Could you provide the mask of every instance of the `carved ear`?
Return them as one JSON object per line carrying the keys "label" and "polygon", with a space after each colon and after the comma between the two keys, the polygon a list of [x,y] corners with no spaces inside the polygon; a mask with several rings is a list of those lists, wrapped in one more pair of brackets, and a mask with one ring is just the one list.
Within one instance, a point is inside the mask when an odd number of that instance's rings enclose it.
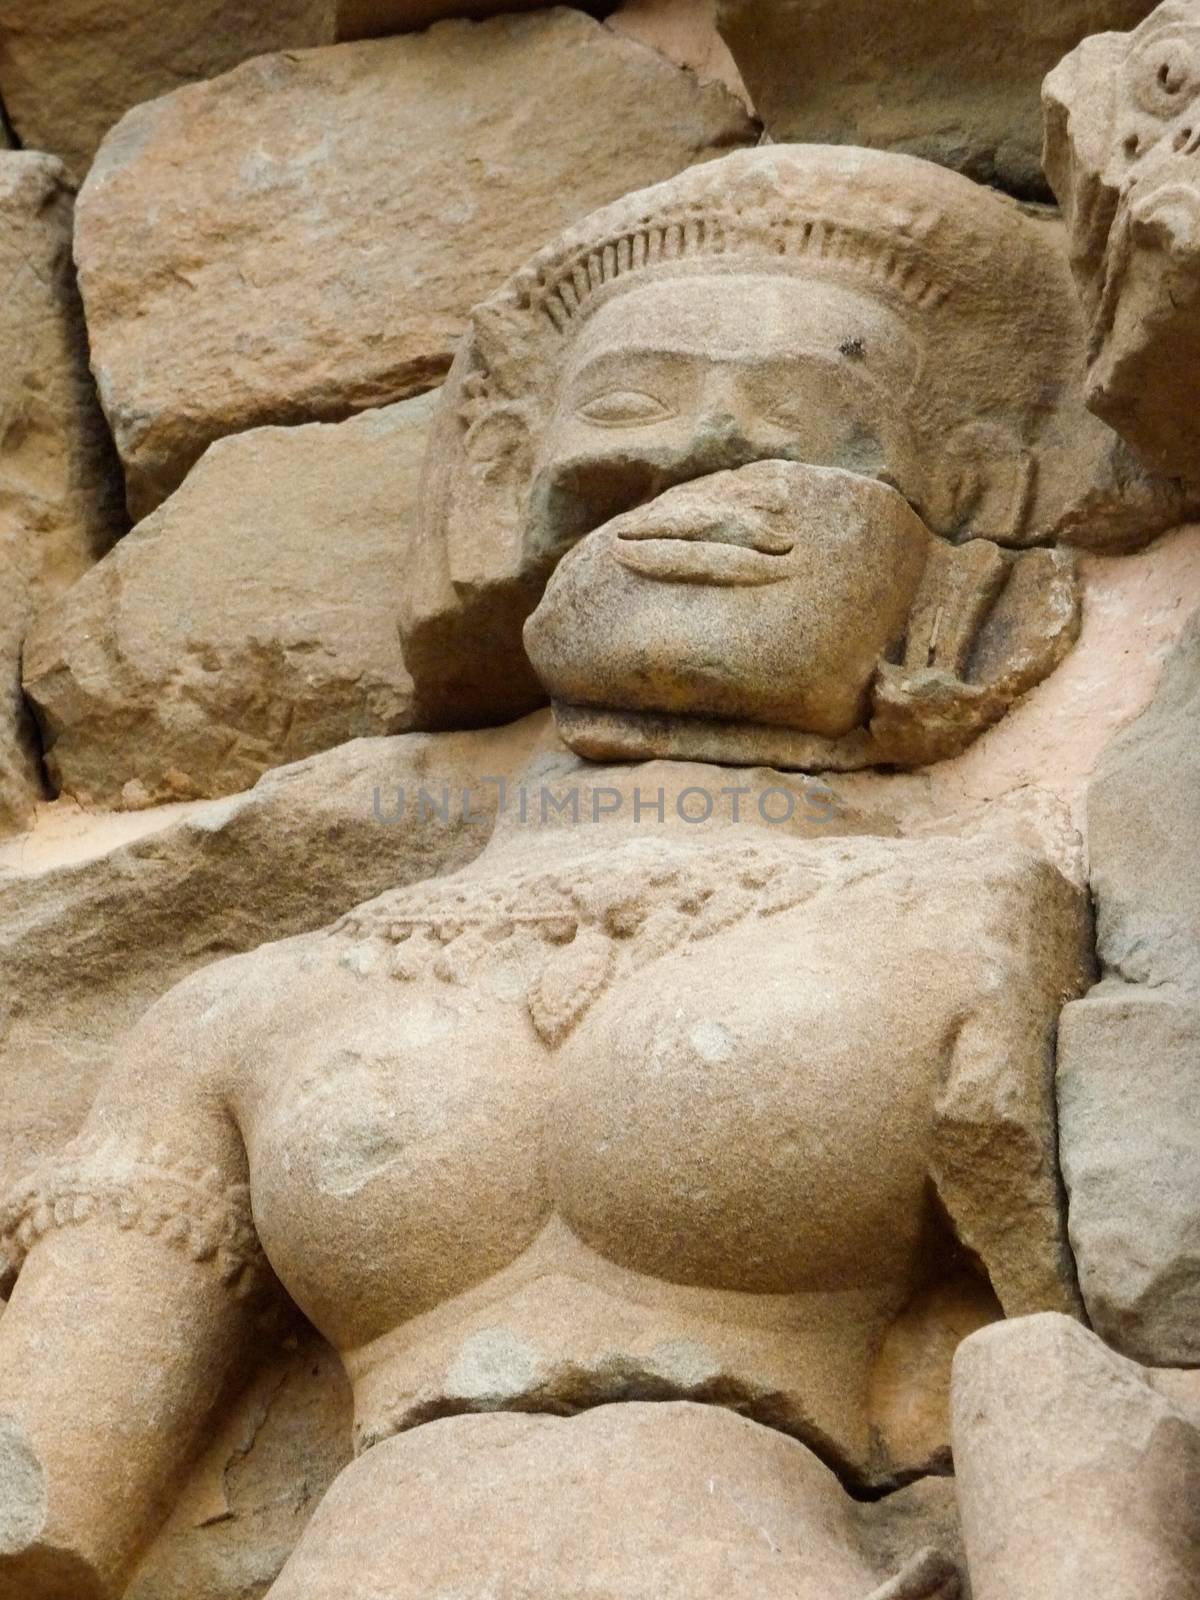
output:
{"label": "carved ear", "polygon": [[1048,676],[1075,642],[1079,624],[1079,600],[1073,560],[1067,553],[1041,549],[1013,554],[983,540],[956,547],[936,541],[910,619],[902,663],[882,663],[873,690],[871,729],[881,760],[916,765],[957,755],[1008,710],[1014,700]]}
{"label": "carved ear", "polygon": [[1008,579],[978,634],[968,659],[968,679],[1010,703],[1049,675],[1077,640],[1080,624],[1080,597],[1074,557],[1067,551],[1035,549],[1008,558]]}
{"label": "carved ear", "polygon": [[1036,487],[1037,459],[1031,451],[1023,447],[1008,430],[994,423],[972,422],[958,429],[944,445],[930,517],[931,526],[943,534],[995,540],[1006,545],[1021,544],[1026,533]]}
{"label": "carved ear", "polygon": [[470,425],[463,440],[461,470],[451,489],[452,504],[449,522],[449,573],[456,590],[474,589],[504,573],[516,574],[520,567],[522,515],[532,468],[531,430],[522,409],[513,403],[486,408]]}

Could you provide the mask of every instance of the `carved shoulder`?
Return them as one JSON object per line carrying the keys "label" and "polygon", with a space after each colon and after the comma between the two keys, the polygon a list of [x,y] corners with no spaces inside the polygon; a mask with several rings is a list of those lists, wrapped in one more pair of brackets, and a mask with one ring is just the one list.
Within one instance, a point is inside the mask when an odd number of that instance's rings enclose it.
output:
{"label": "carved shoulder", "polygon": [[238,1039],[261,1004],[255,1000],[252,962],[240,957],[214,965],[177,986],[147,1011],[127,1035],[112,1072],[79,1134],[64,1148],[46,1157],[0,1200],[0,1293],[8,1291],[36,1243],[57,1230],[101,1222],[157,1239],[197,1263],[209,1264],[237,1299],[258,1298],[272,1283],[252,1222],[245,1150],[229,1109],[229,1088],[236,1068]]}

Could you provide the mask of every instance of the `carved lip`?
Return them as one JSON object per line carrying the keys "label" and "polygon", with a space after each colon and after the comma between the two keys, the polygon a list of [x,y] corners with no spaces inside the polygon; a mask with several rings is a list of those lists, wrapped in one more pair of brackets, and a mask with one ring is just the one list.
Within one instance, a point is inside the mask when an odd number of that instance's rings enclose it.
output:
{"label": "carved lip", "polygon": [[614,552],[618,561],[628,569],[655,580],[722,586],[760,586],[780,581],[790,574],[781,557],[787,552],[770,553],[714,540],[645,537],[629,538],[621,536],[614,543]]}
{"label": "carved lip", "polygon": [[792,537],[756,519],[734,518],[691,525],[657,515],[639,518],[636,514],[616,527],[614,548],[617,559],[630,570],[661,581],[755,586],[776,582],[788,575],[782,560],[795,547]]}

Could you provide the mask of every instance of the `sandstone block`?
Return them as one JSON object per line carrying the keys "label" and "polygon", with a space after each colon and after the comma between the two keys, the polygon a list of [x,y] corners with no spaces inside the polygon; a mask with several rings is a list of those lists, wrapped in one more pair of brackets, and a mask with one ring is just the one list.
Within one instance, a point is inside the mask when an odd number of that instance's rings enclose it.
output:
{"label": "sandstone block", "polygon": [[[456,18],[482,19],[500,13],[513,13],[546,8],[547,0],[337,0],[337,21],[338,37],[343,40],[380,36],[422,28],[441,20]],[[611,8],[612,0],[582,0],[578,8],[594,15],[601,15]]]}
{"label": "sandstone block", "polygon": [[105,143],[80,197],[77,256],[100,392],[126,466],[131,507],[140,516],[169,494],[211,440],[263,423],[332,420],[427,389],[444,375],[469,309],[558,228],[626,192],[754,139],[754,126],[737,100],[572,10],[475,22],[449,21],[421,34],[261,58],[211,82],[192,86],[131,111]]}
{"label": "sandstone block", "polygon": [[21,640],[27,617],[23,586],[9,561],[0,555],[0,593],[4,596],[0,609],[0,836],[21,829],[32,820],[36,801],[41,795],[41,782],[31,720],[21,692],[20,671]]}
{"label": "sandstone block", "polygon": [[61,157],[74,178],[81,181],[104,134],[132,106],[165,93],[188,81],[214,76],[266,51],[332,43],[336,37],[334,0],[275,0],[267,7],[250,0],[223,0],[201,6],[194,0],[166,0],[153,8],[152,26],[146,7],[126,0],[60,0],[51,7],[34,0],[4,0],[0,5],[0,89],[13,123],[27,147],[48,149]]}
{"label": "sandstone block", "polygon": [[774,140],[862,144],[921,155],[1022,195],[1043,195],[1039,90],[1045,74],[1084,37],[1104,29],[1133,27],[1152,9],[1147,0],[1026,0],[1003,6],[949,0],[719,0],[718,21],[757,108]]}
{"label": "sandstone block", "polygon": [[1088,803],[1091,875],[1097,905],[1099,950],[1106,967],[1128,983],[1152,986],[1170,985],[1200,1001],[1200,711],[1200,611],[1187,626],[1168,659],[1156,694],[1149,708],[1109,748],[1091,785]]}
{"label": "sandstone block", "polygon": [[[960,1591],[953,1562],[929,1548],[888,1572],[872,1549],[870,1531],[832,1474],[798,1443],[717,1407],[628,1403],[596,1408],[574,1418],[505,1415],[442,1419],[376,1447],[343,1474],[315,1515],[309,1535],[286,1566],[275,1591],[279,1600],[310,1600],[365,1584],[398,1600],[437,1593],[520,1593],[532,1600],[554,1600],[587,1576],[588,1587],[614,1600],[760,1597],[769,1600],[955,1600]],[[392,1511],[398,1497],[411,1511],[402,1532]]]}
{"label": "sandstone block", "polygon": [[[38,597],[60,591],[98,557],[122,526],[118,472],[87,364],[86,341],[71,264],[72,198],[61,163],[51,156],[24,152],[0,153],[0,555],[13,565],[16,581]],[[8,584],[0,595],[0,608],[9,608],[13,591]]]}
{"label": "sandstone block", "polygon": [[1155,1376],[1108,1350],[1095,1335],[1066,1318],[1047,1314],[994,1325],[963,1342],[955,1358],[953,1391],[954,1439],[958,1494],[974,1600],[1075,1600],[1087,1593],[1109,1600],[1193,1600],[1200,1591],[1200,1437],[1196,1411],[1157,1388]]}
{"label": "sandstone block", "polygon": [[1200,1364],[1200,1005],[1179,1003],[1164,992],[1110,981],[1064,1011],[1060,1027],[1057,1077],[1062,1168],[1069,1199],[1069,1226],[1084,1298],[1093,1326],[1116,1350],[1153,1365]]}
{"label": "sandstone block", "polygon": [[428,396],[337,423],[256,430],[215,443],[177,492],[36,622],[25,650],[26,685],[42,723],[49,770],[58,788],[91,804],[117,808],[230,793],[249,787],[264,771],[357,737],[402,732],[410,725],[411,685],[401,654],[396,612],[406,576],[406,519],[414,502],[426,436]]}
{"label": "sandstone block", "polygon": [[753,110],[748,93],[728,48],[716,28],[716,0],[624,0],[608,20],[610,27],[655,48],[672,60],[696,73],[702,81],[721,81]]}
{"label": "sandstone block", "polygon": [[1200,622],[1199,616],[1188,625],[1168,662],[1152,705],[1108,750],[1088,794],[1091,873],[1104,982],[1085,999],[1067,1007],[1062,1018],[1057,1069],[1062,1164],[1069,1195],[1070,1232],[1087,1310],[1096,1329],[1121,1352],[1153,1365],[1200,1364],[1200,934],[1200,764],[1195,733],[1200,707]]}
{"label": "sandstone block", "polygon": [[[154,8],[154,27],[146,26],[146,10],[125,0],[62,0],[50,7],[33,0],[4,0],[0,7],[0,90],[6,97],[11,118],[26,146],[58,154],[75,180],[81,182],[104,136],[127,110],[191,82],[213,78],[258,55],[419,29],[444,18],[474,17],[543,8],[547,0],[276,0],[268,7],[251,0],[165,0]],[[0,119],[0,149],[7,148],[5,127]],[[582,8],[601,14],[606,5],[593,3]]]}

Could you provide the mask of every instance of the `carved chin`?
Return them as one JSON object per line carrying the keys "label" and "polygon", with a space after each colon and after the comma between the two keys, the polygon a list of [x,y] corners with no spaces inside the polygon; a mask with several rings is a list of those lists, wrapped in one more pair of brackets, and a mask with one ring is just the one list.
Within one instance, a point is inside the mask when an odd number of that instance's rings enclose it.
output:
{"label": "carved chin", "polygon": [[560,564],[525,632],[530,659],[555,703],[564,737],[586,753],[681,753],[697,739],[720,745],[721,759],[759,760],[765,731],[771,751],[786,746],[790,765],[840,765],[835,752],[845,740],[859,765],[870,691],[880,660],[897,654],[927,561],[932,535],[895,490],[850,473],[770,460],[667,491],[657,502],[608,523],[580,543]]}
{"label": "carved chin", "polygon": [[899,493],[876,481],[833,469],[769,460],[686,484],[596,530],[562,559],[524,633],[528,656],[550,696],[560,733],[574,751],[594,760],[672,758],[811,771],[922,764],[958,753],[1056,665],[1076,637],[1079,607],[1070,559],[1041,550],[1012,555],[981,539],[955,548],[934,537]]}

